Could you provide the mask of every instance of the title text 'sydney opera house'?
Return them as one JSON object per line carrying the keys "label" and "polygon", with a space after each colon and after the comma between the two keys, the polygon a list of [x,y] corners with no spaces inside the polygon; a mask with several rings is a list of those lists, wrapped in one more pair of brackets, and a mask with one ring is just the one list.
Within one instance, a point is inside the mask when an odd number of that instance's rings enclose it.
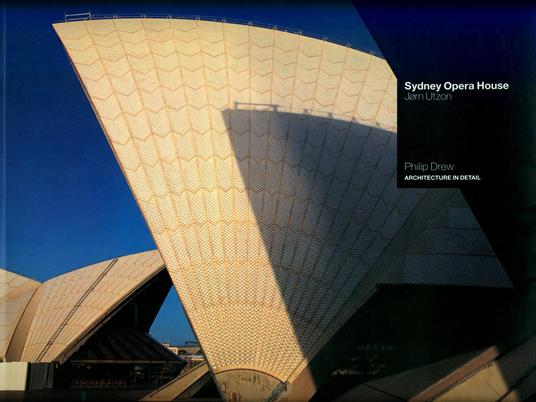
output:
{"label": "title text 'sydney opera house'", "polygon": [[222,396],[228,400],[309,400],[321,381],[312,364],[336,334],[376,292],[379,285],[424,285],[505,288],[511,283],[458,189],[398,189],[396,185],[396,78],[384,59],[351,48],[279,30],[221,22],[165,18],[120,18],[59,23],[54,25],[150,229]]}

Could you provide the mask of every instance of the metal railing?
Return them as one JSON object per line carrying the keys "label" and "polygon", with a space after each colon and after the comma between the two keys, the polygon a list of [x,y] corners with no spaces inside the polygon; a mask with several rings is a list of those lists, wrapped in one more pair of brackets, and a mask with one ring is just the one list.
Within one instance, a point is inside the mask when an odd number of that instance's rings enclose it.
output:
{"label": "metal railing", "polygon": [[225,18],[209,16],[178,14],[104,14],[92,13],[89,11],[84,13],[64,14],[64,22],[80,21],[87,20],[117,19],[140,18],[156,18],[179,19],[195,20],[226,23],[251,26],[261,28],[272,29],[304,36],[344,46],[364,52],[383,59],[383,56],[373,50],[353,45],[349,42],[338,39],[320,35],[310,32],[288,27],[247,20],[243,20],[231,18]]}

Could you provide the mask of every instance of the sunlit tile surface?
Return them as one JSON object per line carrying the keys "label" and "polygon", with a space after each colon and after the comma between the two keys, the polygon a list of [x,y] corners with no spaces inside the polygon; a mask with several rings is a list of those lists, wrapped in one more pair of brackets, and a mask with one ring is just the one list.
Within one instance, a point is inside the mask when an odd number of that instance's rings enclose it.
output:
{"label": "sunlit tile surface", "polygon": [[36,290],[41,283],[15,273],[0,269],[0,357],[4,358],[8,347],[16,327],[29,301]]}
{"label": "sunlit tile surface", "polygon": [[[351,48],[274,29],[201,20],[134,18],[61,23],[53,25],[63,43],[153,235],[212,370],[216,373],[232,369],[251,369],[266,373],[282,381],[292,381],[324,344],[372,293],[376,285],[400,260],[411,242],[434,215],[412,216],[418,205],[430,196],[430,190],[396,189],[396,79],[385,60]],[[437,190],[429,201],[435,214],[458,193],[454,190]]]}
{"label": "sunlit tile surface", "polygon": [[95,326],[115,307],[148,279],[153,276],[163,268],[163,261],[156,250],[126,256],[94,264],[53,278],[43,283],[36,292],[36,306],[34,311],[27,311],[32,316],[29,327],[23,332],[27,332],[21,361],[44,362],[54,361],[80,338]]}

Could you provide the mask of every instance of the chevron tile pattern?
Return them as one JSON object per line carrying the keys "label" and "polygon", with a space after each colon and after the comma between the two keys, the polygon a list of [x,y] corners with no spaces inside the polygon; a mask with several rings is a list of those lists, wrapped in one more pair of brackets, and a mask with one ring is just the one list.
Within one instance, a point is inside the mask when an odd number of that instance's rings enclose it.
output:
{"label": "chevron tile pattern", "polygon": [[327,340],[357,308],[348,302],[356,293],[369,294],[381,277],[376,265],[428,191],[396,188],[395,168],[396,138],[396,79],[385,60],[354,49],[274,29],[201,20],[134,18],[55,23],[54,27],[68,54],[160,250],[188,316],[214,374],[235,368],[262,371],[282,381],[293,381]]}

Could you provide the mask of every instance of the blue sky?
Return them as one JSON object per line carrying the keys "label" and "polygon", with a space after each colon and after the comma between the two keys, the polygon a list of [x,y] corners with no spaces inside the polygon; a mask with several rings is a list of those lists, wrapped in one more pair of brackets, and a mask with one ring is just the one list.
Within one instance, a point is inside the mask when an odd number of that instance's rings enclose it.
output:
{"label": "blue sky", "polygon": [[[364,49],[380,53],[351,3],[340,2],[288,5],[266,2],[253,5],[190,4],[145,3],[108,5],[78,2],[74,5],[9,4],[4,9],[5,70],[4,93],[5,99],[4,130],[5,180],[4,193],[5,223],[0,222],[5,230],[5,249],[0,251],[1,265],[12,271],[42,281],[77,268],[110,258],[156,248],[153,240],[63,49],[51,26],[53,22],[63,20],[65,13],[90,12],[104,14],[195,15],[244,20],[301,30]],[[173,288],[168,296],[152,328],[152,334],[160,340],[181,343],[194,338]]]}

